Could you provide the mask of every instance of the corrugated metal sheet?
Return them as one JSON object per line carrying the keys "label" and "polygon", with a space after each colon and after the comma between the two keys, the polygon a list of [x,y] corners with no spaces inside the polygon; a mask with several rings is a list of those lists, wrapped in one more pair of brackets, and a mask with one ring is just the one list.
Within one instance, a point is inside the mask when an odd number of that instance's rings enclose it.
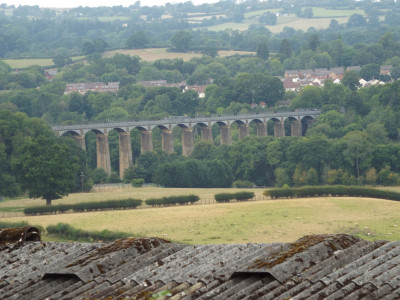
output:
{"label": "corrugated metal sheet", "polygon": [[110,244],[66,243],[44,242],[27,242],[19,248],[4,246],[0,253],[0,299],[145,299],[157,292],[168,291],[172,296],[168,299],[400,299],[400,242],[369,242],[347,235],[321,235],[305,237],[292,244],[243,244],[221,245],[182,245],[155,238],[133,239],[123,239]]}

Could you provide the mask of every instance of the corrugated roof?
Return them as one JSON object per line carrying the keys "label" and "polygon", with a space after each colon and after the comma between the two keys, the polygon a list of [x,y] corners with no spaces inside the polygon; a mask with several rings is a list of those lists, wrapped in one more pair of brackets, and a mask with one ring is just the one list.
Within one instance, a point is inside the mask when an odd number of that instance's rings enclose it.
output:
{"label": "corrugated roof", "polygon": [[400,242],[368,242],[352,236],[342,234],[308,236],[290,244],[185,245],[169,242],[158,238],[122,239],[110,244],[67,243],[47,242],[28,242],[17,248],[7,244],[0,252],[0,299],[145,299],[158,291],[169,291],[174,299],[400,299]]}

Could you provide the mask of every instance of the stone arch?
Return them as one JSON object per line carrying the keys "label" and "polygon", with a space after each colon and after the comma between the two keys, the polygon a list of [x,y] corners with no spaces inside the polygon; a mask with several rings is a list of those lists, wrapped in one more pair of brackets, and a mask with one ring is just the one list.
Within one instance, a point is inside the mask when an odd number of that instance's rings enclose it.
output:
{"label": "stone arch", "polygon": [[199,131],[201,138],[201,140],[205,141],[209,141],[212,143],[213,143],[212,126],[210,121],[208,124],[204,122],[198,122],[200,123],[195,123],[193,126],[193,131],[198,133]]}
{"label": "stone arch", "polygon": [[234,124],[235,124],[238,126],[239,134],[238,136],[239,140],[243,140],[245,138],[249,135],[249,127],[248,120],[244,120],[238,119],[233,121],[232,121],[231,125]]}
{"label": "stone arch", "polygon": [[107,129],[103,129],[93,128],[87,130],[86,133],[90,131],[94,132],[96,136],[96,157],[97,165],[96,163],[97,168],[101,168],[104,169],[107,174],[110,175],[112,171],[111,168],[111,163],[109,146],[108,137],[108,133]]}
{"label": "stone arch", "polygon": [[259,136],[266,136],[268,135],[267,130],[267,120],[257,119],[252,119],[249,124],[249,128],[251,128],[253,125],[254,124],[256,128],[256,135]]}
{"label": "stone arch", "polygon": [[231,125],[230,121],[217,121],[212,123],[217,124],[218,124],[220,132],[220,144],[224,144],[231,145],[232,143],[231,130],[230,125]]}
{"label": "stone arch", "polygon": [[172,130],[174,126],[170,124],[166,125],[160,124],[156,124],[158,125],[152,125],[151,128],[152,132],[155,129],[159,129],[161,133],[161,149],[168,154],[172,154],[174,152],[173,141],[173,137]]}
{"label": "stone arch", "polygon": [[285,136],[284,123],[286,118],[282,117],[281,118],[273,117],[271,119],[274,123],[274,137],[281,137]]}
{"label": "stone arch", "polygon": [[182,155],[187,157],[188,156],[193,152],[194,147],[194,143],[193,128],[191,124],[185,123],[179,123],[175,125],[180,128],[182,132]]}
{"label": "stone arch", "polygon": [[304,136],[306,132],[310,127],[313,122],[315,121],[315,117],[314,116],[306,115],[301,118],[302,131],[302,135]]}
{"label": "stone arch", "polygon": [[302,136],[302,126],[301,122],[300,117],[289,116],[286,120],[287,125],[288,129],[290,129],[287,135],[294,136],[298,136],[296,137]]}

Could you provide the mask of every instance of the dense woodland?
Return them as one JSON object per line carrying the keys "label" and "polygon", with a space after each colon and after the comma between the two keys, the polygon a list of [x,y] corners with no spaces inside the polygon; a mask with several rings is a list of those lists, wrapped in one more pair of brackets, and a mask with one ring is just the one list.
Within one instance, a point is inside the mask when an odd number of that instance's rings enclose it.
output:
{"label": "dense woodland", "polygon": [[[42,191],[32,189],[33,178],[57,187],[46,197],[55,199],[69,192],[82,190],[82,179],[86,190],[94,183],[126,181],[142,178],[148,183],[154,183],[169,187],[224,187],[246,185],[266,186],[332,184],[369,184],[393,185],[400,184],[400,80],[400,13],[396,3],[385,1],[379,3],[344,1],[322,1],[317,5],[330,8],[364,9],[365,15],[352,14],[346,24],[340,24],[333,19],[327,29],[302,31],[286,27],[280,34],[273,34],[264,26],[273,16],[266,14],[245,31],[207,31],[207,22],[227,22],[217,17],[195,24],[185,21],[189,13],[214,13],[239,23],[241,12],[271,8],[309,18],[314,17],[307,8],[316,4],[309,1],[297,1],[293,8],[284,1],[246,1],[236,5],[229,0],[195,7],[189,2],[161,7],[142,7],[137,3],[128,8],[77,8],[60,12],[36,7],[0,7],[0,54],[3,58],[51,56],[58,67],[58,74],[50,81],[46,81],[42,67],[32,66],[17,72],[0,61],[0,142],[0,195],[15,196],[26,189],[32,197],[44,197]],[[214,144],[203,142],[195,132],[195,149],[187,159],[181,155],[181,135],[178,128],[174,130],[175,154],[169,155],[161,151],[160,131],[153,130],[154,151],[140,154],[139,131],[131,131],[134,164],[121,179],[118,175],[118,133],[113,131],[108,133],[113,173],[109,178],[102,169],[96,169],[96,141],[94,132],[86,135],[87,152],[82,151],[69,137],[55,138],[48,124],[67,124],[102,121],[160,119],[170,116],[184,115],[188,116],[258,112],[264,110],[291,110],[303,108],[320,108],[323,112],[302,137],[255,137],[255,128],[251,128],[252,135],[238,142],[237,129],[232,129],[234,144],[219,146],[219,128],[213,128]],[[289,69],[344,67],[361,66],[360,72],[347,72],[339,85],[327,80],[322,88],[307,86],[298,93],[285,92],[280,77]],[[101,55],[106,49],[162,47],[178,52],[197,51],[204,55],[187,61],[180,59],[164,59],[148,62],[121,53],[107,58]],[[117,94],[108,93],[64,94],[66,82],[120,81],[120,88]],[[194,91],[183,92],[179,87],[145,87],[137,82],[161,79],[174,83],[185,81],[189,84],[208,84],[203,99]],[[67,176],[55,184],[58,173],[44,173],[34,165],[43,151],[52,157],[40,157],[42,163],[47,160],[49,170],[53,170],[50,164],[65,166]],[[224,49],[255,51],[254,55],[219,57],[217,51]],[[378,78],[387,84],[359,89],[358,78]],[[393,65],[391,75],[379,75],[380,65]],[[85,61],[71,64],[72,55],[85,55]],[[251,108],[251,103],[266,102],[266,108]],[[116,17],[111,21],[101,21],[101,17]],[[282,106],[283,100],[289,100],[290,105]],[[173,15],[171,19],[161,17],[166,14]],[[269,123],[269,136],[273,129]]]}

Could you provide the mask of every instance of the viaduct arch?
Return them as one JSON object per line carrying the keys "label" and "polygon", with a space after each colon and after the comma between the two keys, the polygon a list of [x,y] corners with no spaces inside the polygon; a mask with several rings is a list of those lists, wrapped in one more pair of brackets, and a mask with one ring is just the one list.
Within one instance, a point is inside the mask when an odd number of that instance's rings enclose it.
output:
{"label": "viaduct arch", "polygon": [[240,141],[249,135],[249,127],[251,123],[255,123],[256,131],[257,136],[267,136],[267,122],[271,120],[274,125],[274,137],[281,137],[285,136],[285,129],[284,124],[287,119],[290,123],[291,136],[300,136],[304,135],[309,123],[315,120],[317,116],[321,113],[319,110],[301,110],[294,112],[266,113],[260,114],[233,115],[210,117],[198,117],[194,118],[184,117],[169,117],[162,120],[134,121],[112,122],[93,124],[85,124],[58,126],[53,126],[52,130],[59,136],[70,134],[82,149],[86,151],[85,138],[85,134],[92,130],[96,135],[97,167],[105,170],[107,174],[111,174],[111,167],[108,134],[111,130],[117,130],[119,137],[119,163],[120,177],[122,178],[126,169],[133,165],[130,131],[134,129],[138,129],[140,133],[141,145],[141,153],[153,150],[152,133],[152,129],[159,128],[161,131],[161,140],[162,150],[170,154],[174,152],[172,130],[176,127],[180,127],[182,131],[182,155],[189,156],[192,152],[194,148],[194,143],[193,126],[200,126],[201,140],[213,141],[212,132],[212,125],[218,124],[220,131],[220,144],[232,144],[231,129],[231,125],[236,124],[239,132]]}

